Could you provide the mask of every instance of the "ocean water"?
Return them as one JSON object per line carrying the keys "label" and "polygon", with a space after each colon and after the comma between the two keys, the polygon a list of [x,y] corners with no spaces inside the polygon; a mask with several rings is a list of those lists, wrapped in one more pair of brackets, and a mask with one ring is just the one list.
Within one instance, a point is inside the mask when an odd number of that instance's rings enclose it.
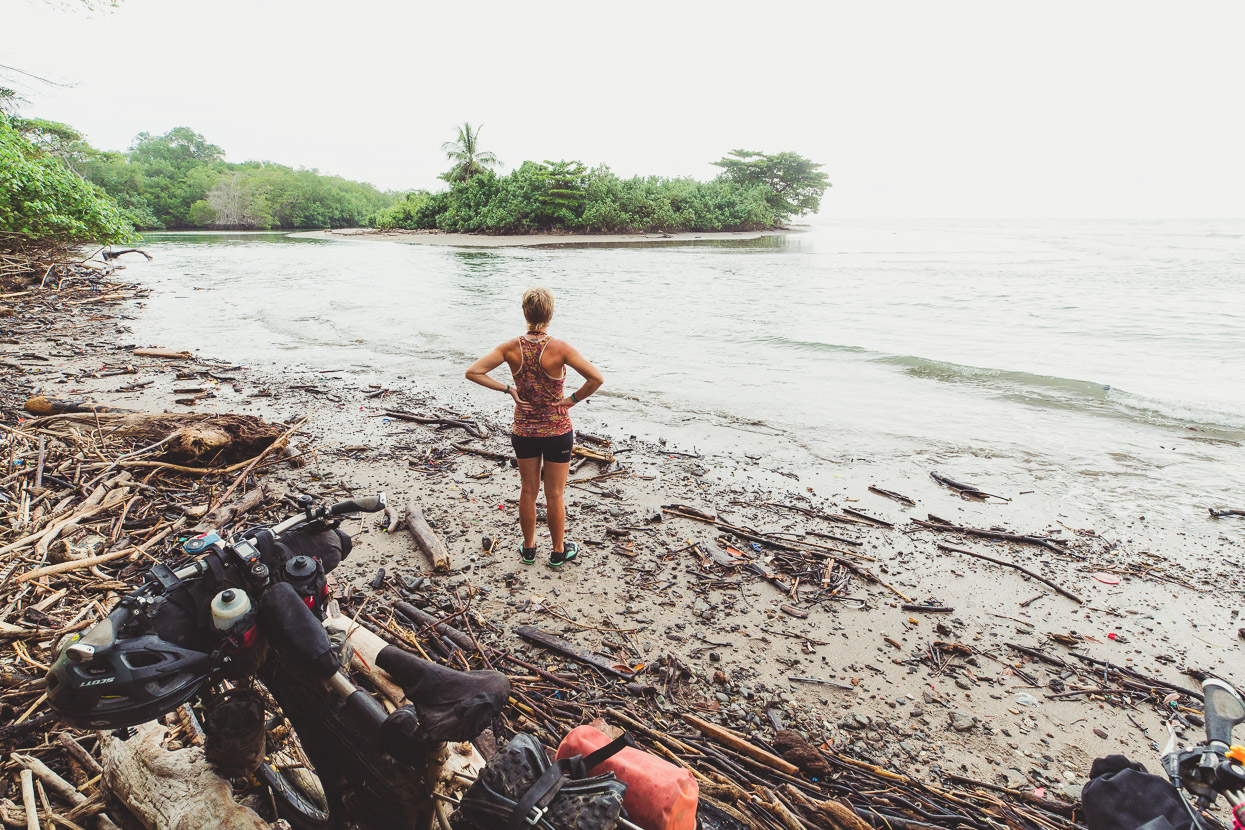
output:
{"label": "ocean water", "polygon": [[598,397],[574,413],[582,426],[616,434],[643,434],[709,450],[726,449],[799,470],[845,464],[904,462],[1023,487],[1031,479],[1071,502],[1106,514],[1150,510],[1178,522],[1205,522],[1206,506],[1245,502],[1245,220],[1100,221],[1034,220],[816,220],[804,232],[752,241],[468,249],[382,243],[292,239],[280,234],[151,234],[143,243],[155,262],[130,262],[125,274],[156,289],[133,328],[139,340],[270,369],[344,369],[371,380],[432,391],[459,406],[501,412],[504,402],[461,378],[468,363],[524,328],[517,300],[530,284],[552,287],[558,303],[553,329],[602,369],[608,382]]}

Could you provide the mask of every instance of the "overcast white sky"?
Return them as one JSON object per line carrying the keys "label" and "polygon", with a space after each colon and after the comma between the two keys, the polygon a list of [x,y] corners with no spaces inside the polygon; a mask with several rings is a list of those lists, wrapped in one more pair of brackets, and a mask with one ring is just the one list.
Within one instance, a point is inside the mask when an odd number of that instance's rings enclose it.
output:
{"label": "overcast white sky", "polygon": [[607,163],[620,173],[713,176],[710,161],[737,147],[767,151],[794,150],[822,163],[834,186],[823,200],[822,216],[1069,216],[1245,217],[1245,2],[915,2],[715,3],[663,2],[397,2],[393,0],[125,0],[110,13],[85,13],[70,1],[0,0],[0,63],[74,85],[68,88],[28,87],[25,113],[72,123],[103,149],[124,149],[136,133],[188,125],[225,149],[229,160],[266,159],[365,180],[384,188],[438,187],[436,176],[446,165],[440,146],[463,120],[485,124],[480,141],[510,168],[525,159],[568,158]]}

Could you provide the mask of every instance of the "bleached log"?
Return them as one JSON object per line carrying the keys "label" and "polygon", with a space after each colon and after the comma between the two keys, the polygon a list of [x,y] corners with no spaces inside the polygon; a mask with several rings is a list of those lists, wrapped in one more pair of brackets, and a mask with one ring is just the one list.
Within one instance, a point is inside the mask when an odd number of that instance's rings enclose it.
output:
{"label": "bleached log", "polygon": [[220,505],[206,514],[198,524],[191,528],[188,532],[192,534],[198,534],[218,530],[251,510],[268,501],[272,498],[272,494],[267,485],[262,485],[227,505]]}
{"label": "bleached log", "polygon": [[163,747],[166,729],[157,723],[151,722],[136,727],[136,734],[128,740],[121,740],[106,732],[101,733],[104,779],[110,790],[148,830],[208,830],[227,827],[233,830],[270,830],[270,825],[252,810],[237,803],[233,798],[231,785],[214,771],[205,759],[203,749],[193,746],[170,752]]}
{"label": "bleached log", "polygon": [[172,359],[189,359],[194,356],[190,351],[147,348],[134,349],[133,354],[137,356],[143,356]]}
{"label": "bleached log", "polygon": [[406,518],[407,526],[414,538],[418,547],[429,557],[435,570],[439,572],[447,572],[451,569],[450,557],[445,546],[426,521],[419,506],[413,500],[409,503]]}
{"label": "bleached log", "polygon": [[26,411],[37,416],[48,416],[71,413],[117,413],[133,411],[112,407],[83,400],[71,400],[42,396],[35,396],[28,399],[23,406]]}
{"label": "bleached log", "polygon": [[[389,644],[365,626],[340,614],[330,614],[323,623],[329,632],[344,633],[352,651],[352,668],[365,674],[395,706],[406,702],[405,693],[388,673],[376,666],[377,656]],[[439,745],[428,757],[424,780],[429,782],[434,792],[449,796],[459,796],[466,788],[464,781],[474,780],[485,766],[485,760],[471,742],[456,742]]]}
{"label": "bleached log", "polygon": [[391,675],[376,665],[377,655],[390,644],[368,629],[341,614],[327,616],[323,624],[330,633],[345,634],[351,648],[351,668],[368,676],[369,680],[396,706],[400,706],[407,702],[404,692]]}

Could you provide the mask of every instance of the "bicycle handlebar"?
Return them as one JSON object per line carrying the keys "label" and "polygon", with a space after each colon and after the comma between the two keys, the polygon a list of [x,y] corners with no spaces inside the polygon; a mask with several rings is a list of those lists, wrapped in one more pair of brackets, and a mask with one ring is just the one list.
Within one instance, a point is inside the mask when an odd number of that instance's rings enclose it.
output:
{"label": "bicycle handlebar", "polygon": [[330,518],[354,512],[377,512],[387,507],[387,497],[384,492],[373,496],[344,500],[326,507],[312,508],[307,509],[303,514],[297,514],[271,527],[270,531],[274,536],[278,536],[283,532],[303,522]]}
{"label": "bicycle handlebar", "polygon": [[[331,518],[355,512],[377,512],[387,507],[387,496],[383,492],[376,495],[346,500],[325,507],[309,508],[303,512],[292,516],[268,528],[274,539],[297,525],[307,522]],[[174,572],[175,577],[185,579],[200,575],[206,572],[205,560],[201,559]]]}
{"label": "bicycle handlebar", "polygon": [[328,513],[332,516],[337,516],[353,512],[377,512],[384,509],[387,505],[387,497],[385,493],[380,493],[374,496],[345,500],[334,504],[328,507]]}

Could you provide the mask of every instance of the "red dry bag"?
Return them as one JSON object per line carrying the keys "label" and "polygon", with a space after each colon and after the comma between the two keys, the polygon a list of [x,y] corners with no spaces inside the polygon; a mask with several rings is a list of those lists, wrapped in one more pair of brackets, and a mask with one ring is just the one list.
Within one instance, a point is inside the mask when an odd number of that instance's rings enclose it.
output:
{"label": "red dry bag", "polygon": [[[647,830],[695,830],[698,799],[698,784],[689,771],[656,756],[631,747],[625,747],[587,772],[592,776],[612,772],[627,785],[623,803],[629,820]],[[560,744],[556,756],[557,760],[580,755],[585,756],[611,742],[607,736],[590,725],[582,725],[571,731]]]}

